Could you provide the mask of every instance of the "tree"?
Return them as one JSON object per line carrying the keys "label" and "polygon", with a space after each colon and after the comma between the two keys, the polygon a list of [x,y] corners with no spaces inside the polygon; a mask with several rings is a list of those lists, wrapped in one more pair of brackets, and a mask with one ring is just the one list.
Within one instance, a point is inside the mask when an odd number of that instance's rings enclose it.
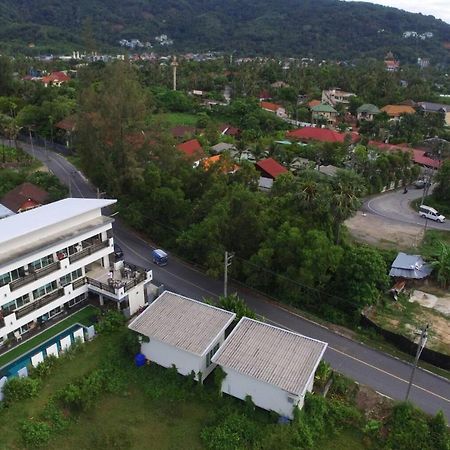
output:
{"label": "tree", "polygon": [[435,177],[436,185],[432,194],[435,199],[440,202],[450,204],[450,160],[446,160],[442,165]]}
{"label": "tree", "polygon": [[13,86],[13,70],[10,58],[6,56],[0,56],[0,96],[8,95],[12,92]]}
{"label": "tree", "polygon": [[437,280],[443,288],[446,288],[450,281],[450,245],[443,242],[439,242],[439,246],[438,250],[434,254],[434,259],[431,263],[432,267],[437,271],[436,276]]}
{"label": "tree", "polygon": [[237,322],[244,316],[249,318],[256,319],[256,315],[247,305],[243,299],[236,294],[232,294],[225,297],[219,297],[219,307],[220,307],[226,310],[234,312],[236,315],[235,321]]}

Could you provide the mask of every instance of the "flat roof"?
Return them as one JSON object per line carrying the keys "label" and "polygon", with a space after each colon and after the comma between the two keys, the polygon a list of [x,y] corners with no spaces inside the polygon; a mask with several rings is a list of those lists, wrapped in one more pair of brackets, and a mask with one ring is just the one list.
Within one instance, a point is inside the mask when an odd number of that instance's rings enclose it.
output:
{"label": "flat roof", "polygon": [[0,245],[9,241],[40,230],[50,226],[76,217],[82,214],[114,204],[117,200],[109,199],[94,199],[68,198],[39,207],[22,213],[7,217],[0,221]]}
{"label": "flat roof", "polygon": [[169,291],[165,291],[136,318],[129,325],[130,329],[143,335],[200,356],[204,354],[217,336],[229,326],[235,317],[234,313],[207,304],[202,302],[179,295]]}
{"label": "flat roof", "polygon": [[278,387],[295,395],[303,395],[311,378],[314,374],[328,344],[263,322],[243,317],[212,359],[213,362],[226,368],[232,369],[237,372]]}

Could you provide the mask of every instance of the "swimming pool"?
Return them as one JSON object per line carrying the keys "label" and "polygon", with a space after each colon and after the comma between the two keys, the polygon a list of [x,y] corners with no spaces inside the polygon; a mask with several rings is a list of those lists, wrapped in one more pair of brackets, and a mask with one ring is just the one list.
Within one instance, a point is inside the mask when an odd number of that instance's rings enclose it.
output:
{"label": "swimming pool", "polygon": [[57,346],[58,354],[61,350],[60,340],[69,336],[72,344],[76,341],[72,333],[80,328],[84,330],[84,326],[80,324],[74,324],[41,344],[33,349],[27,352],[15,360],[0,368],[0,379],[4,376],[9,377],[17,375],[18,371],[31,365],[31,358],[39,353],[43,353],[44,359],[46,356],[46,349],[55,343]]}

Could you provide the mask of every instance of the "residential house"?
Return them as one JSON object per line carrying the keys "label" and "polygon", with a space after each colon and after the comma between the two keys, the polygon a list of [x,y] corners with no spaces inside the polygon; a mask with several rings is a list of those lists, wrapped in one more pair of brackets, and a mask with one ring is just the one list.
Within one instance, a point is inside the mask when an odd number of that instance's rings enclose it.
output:
{"label": "residential house", "polygon": [[272,158],[266,158],[268,159],[263,159],[257,162],[255,166],[257,170],[261,173],[261,177],[270,179],[274,180],[280,175],[288,172],[287,169]]}
{"label": "residential house", "polygon": [[42,77],[42,79],[41,80],[45,87],[52,86],[60,87],[61,85],[70,81],[71,79],[69,75],[66,74],[68,73],[61,71],[57,71],[59,72],[53,72],[46,76]]}
{"label": "residential house", "polygon": [[173,137],[178,140],[185,140],[190,138],[194,135],[196,131],[196,127],[187,126],[183,126],[179,125],[181,126],[176,126],[172,128],[171,128],[170,132]]}
{"label": "residential house", "polygon": [[450,126],[450,105],[434,103],[430,102],[418,102],[417,104],[418,112],[422,112],[424,114],[441,114],[444,120],[445,126]]}
{"label": "residential house", "polygon": [[286,135],[287,138],[299,141],[305,143],[312,141],[326,142],[337,143],[343,143],[348,135],[352,143],[357,142],[360,138],[359,134],[354,132],[345,134],[332,130],[325,128],[305,127],[303,128],[289,131]]}
{"label": "residential house", "polygon": [[400,64],[398,60],[396,60],[392,52],[388,52],[386,56],[384,61],[385,67],[388,72],[396,72],[400,69]]}
{"label": "residential house", "polygon": [[266,111],[276,114],[278,117],[282,118],[286,118],[288,117],[286,111],[284,107],[280,105],[275,103],[262,101],[260,104],[261,108]]}
{"label": "residential house", "polygon": [[200,164],[206,171],[213,167],[217,167],[222,173],[228,174],[232,174],[238,171],[240,167],[236,164],[231,159],[225,158],[221,155],[215,155],[201,160]]}
{"label": "residential house", "polygon": [[211,147],[211,152],[215,154],[219,154],[224,152],[227,151],[231,152],[236,150],[236,149],[235,145],[223,142],[221,142]]}
{"label": "residential house", "polygon": [[315,106],[311,107],[312,123],[319,124],[324,123],[334,126],[337,121],[338,113],[333,107],[328,104],[323,104]]}
{"label": "residential house", "polygon": [[272,82],[271,87],[277,89],[282,88],[286,88],[291,86],[287,83],[283,81],[277,81],[273,83]]}
{"label": "residential house", "polygon": [[184,154],[187,158],[193,162],[195,167],[197,167],[201,159],[205,156],[205,152],[202,147],[200,143],[197,139],[191,139],[191,140],[181,143],[177,145],[177,149]]}
{"label": "residential house", "polygon": [[382,108],[381,107],[381,112],[385,112],[390,118],[392,120],[399,120],[402,115],[407,114],[415,114],[415,110],[412,106],[406,105],[387,105]]}
{"label": "residential house", "polygon": [[224,124],[220,126],[219,131],[221,135],[225,135],[230,136],[235,138],[239,136],[240,134],[240,130],[237,128],[227,124]]}
{"label": "residential house", "polygon": [[326,343],[259,321],[243,317],[211,360],[223,369],[226,374],[221,387],[222,392],[243,400],[250,397],[255,405],[266,410],[274,411],[281,416],[291,419],[294,417],[294,408],[302,409],[306,392],[311,392],[313,388],[314,376],[317,368],[327,347]]}
{"label": "residential house", "polygon": [[357,108],[357,120],[360,121],[373,121],[374,117],[381,112],[377,106],[372,104],[364,104]]}
{"label": "residential house", "polygon": [[76,117],[74,114],[63,119],[55,124],[55,128],[59,130],[63,135],[66,145],[68,148],[72,146],[72,139],[73,135],[76,130]]}
{"label": "residential house", "polygon": [[352,98],[356,94],[341,90],[340,88],[333,88],[322,91],[322,103],[335,107],[340,104],[346,107],[349,105],[351,96]]}
{"label": "residential house", "polygon": [[431,266],[425,263],[423,259],[420,255],[411,255],[400,252],[392,264],[391,269],[389,274],[391,277],[407,279],[423,279],[427,277],[431,274],[432,270]]}
{"label": "residential house", "polygon": [[338,167],[331,165],[320,165],[317,167],[317,171],[321,173],[330,177],[335,177],[340,169]]}
{"label": "residential house", "polygon": [[136,318],[129,324],[129,328],[143,336],[141,344],[141,353],[145,355],[147,360],[168,368],[175,366],[179,373],[186,376],[193,372],[197,381],[203,382],[215,366],[211,359],[225,340],[225,333],[235,318],[235,314],[211,305],[167,291],[165,291]]}
{"label": "residential house", "polygon": [[40,206],[48,200],[49,196],[48,192],[41,188],[29,182],[25,182],[5,194],[0,201],[0,203],[14,213],[20,213]]}
{"label": "residential house", "polygon": [[322,102],[319,100],[314,99],[310,101],[307,104],[308,107],[311,108],[315,106],[317,106],[321,104]]}
{"label": "residential house", "polygon": [[113,218],[102,214],[102,209],[113,205],[117,200],[69,198],[2,219],[0,225],[0,344],[9,338],[20,339],[36,326],[65,312],[87,299],[88,292],[97,295],[101,304],[109,302],[127,315],[133,314],[146,303],[145,288],[152,278],[152,272],[133,266],[126,265],[123,261],[115,262],[112,228]]}
{"label": "residential house", "polygon": [[266,101],[271,99],[272,97],[269,91],[265,90],[262,90],[259,94],[259,101]]}

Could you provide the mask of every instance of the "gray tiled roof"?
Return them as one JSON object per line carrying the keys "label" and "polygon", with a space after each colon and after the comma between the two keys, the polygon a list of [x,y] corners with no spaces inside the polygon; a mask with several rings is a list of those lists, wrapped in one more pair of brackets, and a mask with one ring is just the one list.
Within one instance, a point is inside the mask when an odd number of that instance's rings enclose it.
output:
{"label": "gray tiled roof", "polygon": [[392,277],[398,277],[410,279],[421,279],[426,277],[430,275],[432,271],[431,267],[425,263],[420,255],[411,255],[400,252],[392,264],[391,269],[389,275]]}
{"label": "gray tiled roof", "polygon": [[203,355],[216,337],[233,321],[236,314],[168,291],[165,291],[134,320],[129,325],[130,329],[146,336],[197,355]]}
{"label": "gray tiled roof", "polygon": [[327,346],[326,343],[274,326],[244,317],[239,323],[214,356],[212,361],[226,368],[232,369],[239,373],[276,386],[295,395],[301,395],[305,392],[308,382],[314,374],[317,367]]}

